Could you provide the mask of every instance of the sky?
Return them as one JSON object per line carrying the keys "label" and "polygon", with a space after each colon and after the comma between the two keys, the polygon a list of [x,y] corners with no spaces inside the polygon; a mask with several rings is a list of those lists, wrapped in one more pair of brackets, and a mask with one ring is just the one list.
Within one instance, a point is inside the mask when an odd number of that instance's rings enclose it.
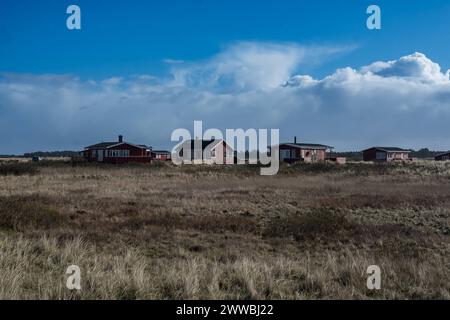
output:
{"label": "sky", "polygon": [[[170,134],[176,128],[193,129],[193,120],[202,120],[205,128],[279,128],[282,141],[290,141],[294,135],[299,141],[332,145],[338,150],[360,150],[373,145],[399,146],[410,148],[450,149],[450,83],[448,71],[450,67],[450,2],[446,0],[383,0],[310,1],[262,0],[107,1],[61,0],[23,1],[1,0],[0,5],[0,154],[17,154],[40,150],[82,150],[85,145],[112,140],[122,133],[127,141],[151,145],[158,149],[171,147]],[[368,30],[366,7],[376,3],[381,9],[382,30]],[[81,30],[68,30],[66,9],[71,3],[81,7]]]}

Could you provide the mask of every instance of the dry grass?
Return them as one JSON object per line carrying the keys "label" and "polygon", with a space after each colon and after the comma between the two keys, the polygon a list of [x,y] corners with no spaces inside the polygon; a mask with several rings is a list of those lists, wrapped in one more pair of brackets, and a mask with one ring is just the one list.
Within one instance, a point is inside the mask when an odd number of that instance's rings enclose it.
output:
{"label": "dry grass", "polygon": [[[389,166],[354,164],[340,167],[327,165],[283,167],[278,176],[262,178],[254,167],[173,167],[169,165],[151,166],[104,166],[81,164],[39,164],[37,173],[1,176],[0,188],[0,298],[81,299],[222,299],[387,298],[391,299],[450,298],[450,164],[422,162]],[[82,272],[82,290],[77,293],[65,288],[65,269],[72,264],[80,265]],[[365,270],[371,264],[378,264],[382,270],[382,290],[367,291]]]}

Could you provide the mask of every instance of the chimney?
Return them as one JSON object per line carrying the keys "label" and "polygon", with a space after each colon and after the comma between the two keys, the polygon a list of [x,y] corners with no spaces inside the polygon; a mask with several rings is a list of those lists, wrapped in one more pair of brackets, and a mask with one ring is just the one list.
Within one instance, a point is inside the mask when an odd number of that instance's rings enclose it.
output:
{"label": "chimney", "polygon": [[297,138],[298,137],[294,136],[294,144],[298,143],[297,142]]}
{"label": "chimney", "polygon": [[118,142],[121,143],[123,142],[123,137],[124,136],[120,135],[118,137]]}

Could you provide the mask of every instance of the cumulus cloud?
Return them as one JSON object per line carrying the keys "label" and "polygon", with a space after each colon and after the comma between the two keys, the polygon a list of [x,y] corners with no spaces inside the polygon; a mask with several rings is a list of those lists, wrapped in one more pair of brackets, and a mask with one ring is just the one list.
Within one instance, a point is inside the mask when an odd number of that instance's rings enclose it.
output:
{"label": "cumulus cloud", "polygon": [[445,83],[449,81],[449,70],[444,75],[441,71],[439,64],[433,62],[424,55],[424,54],[416,52],[414,54],[402,57],[397,60],[386,62],[376,62],[368,66],[362,68],[362,73],[370,73],[385,77],[398,77],[416,81],[432,83]]}
{"label": "cumulus cloud", "polygon": [[418,148],[424,146],[437,149],[450,149],[448,125],[450,118],[450,87],[449,72],[442,72],[440,66],[419,52],[388,62],[378,62],[359,68],[345,67],[321,79],[315,79],[310,75],[301,74],[302,66],[340,52],[346,49],[331,47],[304,47],[294,44],[240,43],[226,48],[219,54],[205,61],[172,65],[171,75],[163,77],[146,76],[116,77],[99,81],[84,80],[68,75],[4,74],[0,76],[0,153],[17,153],[39,150],[71,149],[79,151],[83,146],[103,140],[110,140],[122,133],[127,140],[159,147],[169,147],[171,130],[181,127],[191,129],[194,120],[203,120],[205,127],[228,128],[279,128],[282,138],[289,139],[295,135],[302,141],[324,143],[336,146],[339,150],[359,150],[367,146],[384,144]]}

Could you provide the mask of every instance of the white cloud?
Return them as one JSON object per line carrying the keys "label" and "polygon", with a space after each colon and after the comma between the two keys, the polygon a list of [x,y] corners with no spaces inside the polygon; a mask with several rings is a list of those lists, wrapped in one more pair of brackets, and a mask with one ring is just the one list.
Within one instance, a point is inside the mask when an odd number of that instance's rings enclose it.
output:
{"label": "white cloud", "polygon": [[162,62],[169,64],[180,64],[184,63],[184,60],[177,59],[173,59],[167,58],[162,60],[164,61]]}
{"label": "white cloud", "polygon": [[439,65],[433,62],[424,55],[425,54],[415,52],[414,54],[402,57],[398,60],[386,62],[376,62],[361,69],[363,73],[370,73],[385,77],[396,77],[403,78],[415,81],[434,83],[444,83],[449,81],[449,76],[450,70],[445,74],[442,73]]}
{"label": "white cloud", "polygon": [[102,81],[102,84],[109,86],[114,86],[118,85],[122,82],[123,78],[119,77],[111,77],[113,78],[109,78]]}
{"label": "white cloud", "polygon": [[139,75],[134,75],[134,78],[139,80],[146,81],[157,80],[158,78],[154,76],[146,74],[141,74]]}
{"label": "white cloud", "polygon": [[336,47],[304,47],[297,44],[287,43],[265,43],[243,42],[228,47],[222,52],[209,60],[198,63],[193,63],[172,69],[175,84],[180,85],[194,86],[199,88],[224,92],[232,92],[252,90],[269,90],[281,85],[303,64],[313,64],[330,55],[351,50],[351,46]]}
{"label": "white cloud", "polygon": [[439,149],[450,149],[450,81],[447,73],[440,72],[440,66],[419,53],[388,62],[377,62],[362,68],[342,68],[322,79],[315,79],[309,75],[294,75],[299,67],[318,56],[324,57],[339,52],[340,48],[308,48],[293,44],[241,43],[227,48],[219,54],[206,61],[173,66],[173,76],[161,78],[141,76],[106,79],[102,81],[84,81],[72,76],[3,74],[0,80],[0,154],[52,149],[77,149],[100,140],[110,140],[123,133],[128,140],[160,147],[168,147],[172,129],[183,127],[191,129],[194,120],[204,120],[204,126],[222,128],[280,128],[281,136],[287,138],[297,135],[299,140],[330,144],[342,149],[358,150],[371,145],[382,144],[416,147],[426,146]]}

